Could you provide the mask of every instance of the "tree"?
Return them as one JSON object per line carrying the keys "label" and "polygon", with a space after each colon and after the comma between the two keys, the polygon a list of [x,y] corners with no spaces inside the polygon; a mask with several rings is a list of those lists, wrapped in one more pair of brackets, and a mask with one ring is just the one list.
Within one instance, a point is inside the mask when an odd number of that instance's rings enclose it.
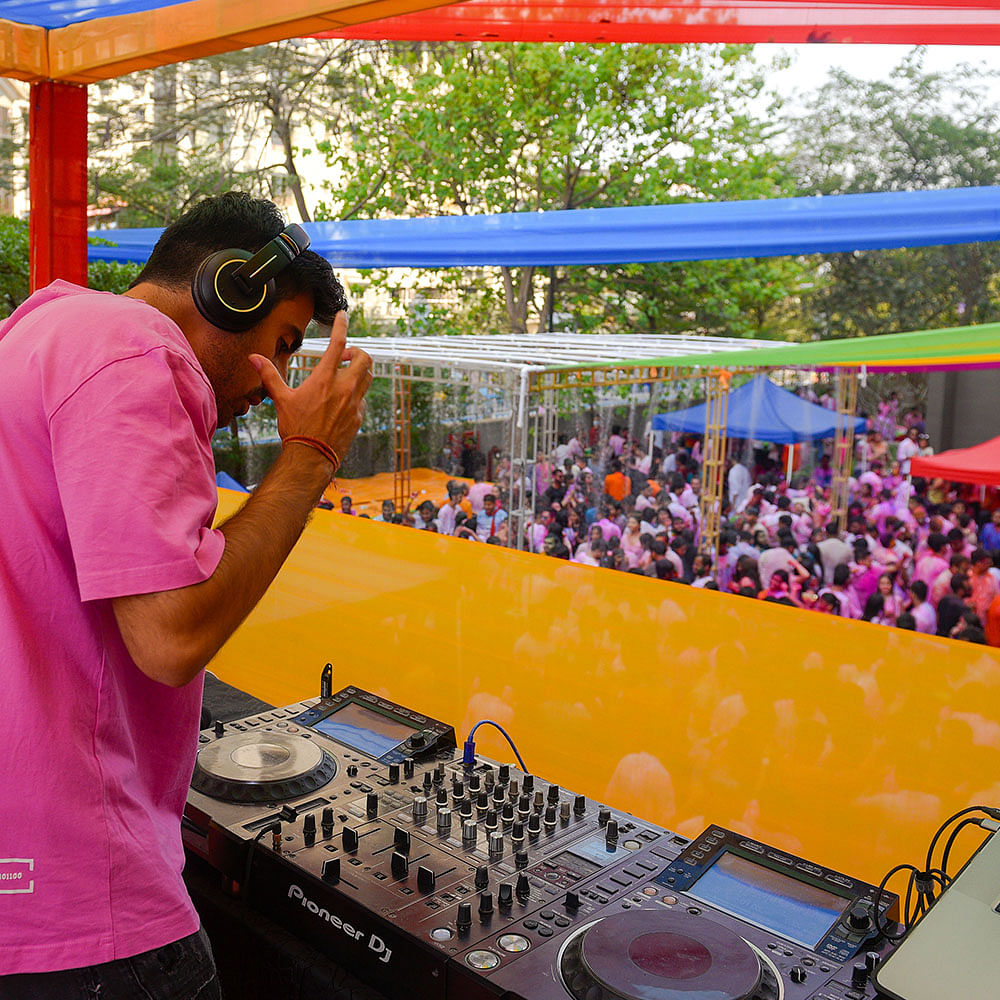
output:
{"label": "tree", "polygon": [[[346,180],[321,207],[327,217],[439,214],[477,214],[651,204],[669,201],[769,197],[783,194],[787,180],[779,160],[768,150],[773,128],[746,110],[763,92],[763,75],[748,49],[636,45],[471,45],[379,47],[360,68],[350,111],[350,143],[328,142],[321,147]],[[745,319],[753,311],[735,290],[750,291],[763,314],[797,282],[797,264],[765,265],[782,280],[758,279],[759,264],[726,262],[664,267],[551,269],[543,276],[533,267],[499,269],[506,326],[523,333],[532,314],[544,329],[558,310],[572,309],[580,326],[657,328],[695,302],[692,288],[717,296],[702,312],[706,323],[692,317],[672,326],[713,330],[758,327]],[[463,284],[468,295],[469,275],[443,272],[440,281]],[[612,307],[592,307],[598,296],[610,288]]]}
{"label": "tree", "polygon": [[[309,129],[318,123],[335,123],[342,89],[351,85],[347,67],[355,49],[350,42],[295,39],[141,73],[92,87],[90,177],[94,202],[118,209],[117,223],[123,226],[164,226],[203,197],[238,188],[280,201],[290,195],[303,222],[313,216],[300,172],[300,159],[316,141],[308,142]],[[296,144],[306,140],[305,150]]]}
{"label": "tree", "polygon": [[[791,129],[794,171],[801,194],[830,194],[991,185],[1000,179],[1000,106],[983,101],[982,70],[961,66],[946,74],[923,72],[921,49],[907,56],[885,81],[864,81],[835,70]],[[822,280],[804,302],[806,324],[821,336],[859,336],[979,322],[998,318],[997,278],[1000,267],[1000,243],[971,244],[825,255],[820,265]]]}

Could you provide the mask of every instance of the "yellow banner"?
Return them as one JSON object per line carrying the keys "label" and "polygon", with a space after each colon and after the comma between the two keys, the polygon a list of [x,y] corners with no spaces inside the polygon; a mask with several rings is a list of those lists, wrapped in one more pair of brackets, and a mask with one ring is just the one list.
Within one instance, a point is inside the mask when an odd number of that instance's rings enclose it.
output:
{"label": "yellow banner", "polygon": [[[268,594],[210,667],[220,678],[278,706],[318,694],[321,668],[332,661],[335,689],[352,683],[456,725],[460,745],[475,721],[490,717],[510,731],[528,767],[541,777],[691,836],[715,822],[872,882],[900,861],[920,863],[933,831],[951,812],[973,803],[1000,805],[1000,655],[992,649],[720,594],[319,510]],[[490,726],[476,734],[480,752],[509,762],[514,757]],[[241,495],[220,490],[220,514],[235,511]]]}

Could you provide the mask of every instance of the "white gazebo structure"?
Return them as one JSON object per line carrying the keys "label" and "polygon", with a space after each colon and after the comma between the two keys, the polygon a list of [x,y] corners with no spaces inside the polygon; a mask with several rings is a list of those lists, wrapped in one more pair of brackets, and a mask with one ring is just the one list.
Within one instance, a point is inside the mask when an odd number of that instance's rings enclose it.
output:
{"label": "white gazebo structure", "polygon": [[[659,401],[659,389],[664,383],[705,379],[705,398],[716,401],[713,412],[726,402],[730,372],[691,369],[683,364],[686,356],[775,346],[772,341],[666,334],[635,335],[551,334],[357,338],[350,342],[371,354],[375,378],[391,379],[392,395],[395,495],[400,509],[410,495],[410,388],[415,381],[442,386],[464,384],[505,394],[511,405],[504,408],[510,423],[511,481],[531,482],[539,455],[550,455],[556,446],[559,410],[557,396],[561,391],[590,389],[600,394],[625,386],[649,385],[648,407],[651,413]],[[702,545],[711,552],[716,549],[724,453],[707,449],[702,498]],[[527,489],[521,489],[511,494],[512,546],[524,547],[524,529],[533,514]],[[327,341],[307,339],[294,359],[290,378],[293,382],[304,377],[326,349]],[[705,431],[718,431],[714,424]]]}

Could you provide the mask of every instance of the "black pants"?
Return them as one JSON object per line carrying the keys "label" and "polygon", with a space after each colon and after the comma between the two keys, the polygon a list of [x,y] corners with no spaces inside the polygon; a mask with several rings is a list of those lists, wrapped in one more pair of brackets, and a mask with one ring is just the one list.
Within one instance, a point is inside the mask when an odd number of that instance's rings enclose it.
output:
{"label": "black pants", "polygon": [[202,928],[196,933],[168,945],[128,958],[83,968],[51,972],[0,976],[0,1000],[221,1000],[221,990],[209,941]]}

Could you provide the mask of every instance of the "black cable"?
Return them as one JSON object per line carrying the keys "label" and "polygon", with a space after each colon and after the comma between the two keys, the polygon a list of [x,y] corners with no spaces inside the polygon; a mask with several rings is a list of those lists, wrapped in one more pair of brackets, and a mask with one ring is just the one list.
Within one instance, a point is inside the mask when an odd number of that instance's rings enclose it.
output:
{"label": "black cable", "polygon": [[244,901],[248,901],[253,855],[262,837],[268,833],[273,832],[276,826],[280,828],[280,824],[269,824],[260,829],[248,847],[243,880],[240,887],[239,898]]}
{"label": "black cable", "polygon": [[980,819],[973,817],[967,817],[960,822],[954,829],[946,842],[943,850],[941,866],[942,871],[947,875],[948,873],[948,865],[950,854],[958,835],[962,829],[970,825],[980,826]]}

